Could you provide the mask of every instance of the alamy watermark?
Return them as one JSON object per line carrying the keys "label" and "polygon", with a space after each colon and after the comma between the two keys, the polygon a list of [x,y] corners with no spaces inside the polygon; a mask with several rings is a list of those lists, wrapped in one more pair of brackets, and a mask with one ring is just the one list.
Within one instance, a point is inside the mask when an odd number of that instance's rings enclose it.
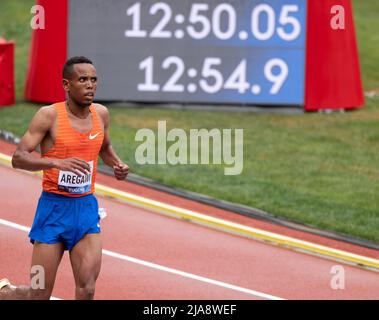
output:
{"label": "alamy watermark", "polygon": [[34,5],[31,9],[31,13],[34,14],[34,15],[31,20],[30,24],[32,29],[36,30],[41,29],[45,29],[45,10],[43,6],[39,5]]}
{"label": "alamy watermark", "polygon": [[238,175],[242,173],[243,169],[243,129],[190,129],[188,134],[183,129],[175,128],[167,131],[167,125],[166,121],[158,121],[157,126],[157,135],[153,130],[145,128],[138,130],[135,137],[135,141],[142,142],[137,148],[135,152],[135,159],[137,163],[142,165],[149,164],[161,164],[180,165],[189,164],[194,165],[203,164],[228,165],[224,169],[224,175]]}
{"label": "alamy watermark", "polygon": [[43,266],[39,265],[33,265],[31,269],[31,288],[35,290],[40,289],[45,289],[45,271]]}
{"label": "alamy watermark", "polygon": [[344,30],[345,28],[345,8],[341,5],[335,5],[331,7],[331,11],[330,12],[333,16],[330,21],[330,25],[333,30]]}
{"label": "alamy watermark", "polygon": [[330,282],[330,287],[334,290],[344,290],[345,288],[345,270],[343,266],[339,265],[335,265],[331,267],[330,273],[333,275]]}

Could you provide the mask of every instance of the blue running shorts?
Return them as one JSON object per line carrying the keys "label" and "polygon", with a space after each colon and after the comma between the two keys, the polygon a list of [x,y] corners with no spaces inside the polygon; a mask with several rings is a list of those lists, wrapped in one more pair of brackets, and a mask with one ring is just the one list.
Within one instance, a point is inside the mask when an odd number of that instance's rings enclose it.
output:
{"label": "blue running shorts", "polygon": [[87,234],[100,233],[100,221],[97,198],[92,194],[80,197],[69,197],[52,193],[43,192],[39,200],[33,224],[29,236],[32,243],[37,242],[49,244],[63,243],[66,250],[70,250]]}

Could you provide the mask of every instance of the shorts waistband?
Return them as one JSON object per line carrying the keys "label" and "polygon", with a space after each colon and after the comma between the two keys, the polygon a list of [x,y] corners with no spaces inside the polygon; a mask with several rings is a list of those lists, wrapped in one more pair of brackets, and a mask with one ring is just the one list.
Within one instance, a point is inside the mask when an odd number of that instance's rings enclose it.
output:
{"label": "shorts waistband", "polygon": [[44,199],[54,200],[63,201],[79,201],[88,199],[95,196],[93,194],[89,194],[84,196],[74,197],[67,196],[59,194],[52,193],[50,192],[42,191],[41,198]]}

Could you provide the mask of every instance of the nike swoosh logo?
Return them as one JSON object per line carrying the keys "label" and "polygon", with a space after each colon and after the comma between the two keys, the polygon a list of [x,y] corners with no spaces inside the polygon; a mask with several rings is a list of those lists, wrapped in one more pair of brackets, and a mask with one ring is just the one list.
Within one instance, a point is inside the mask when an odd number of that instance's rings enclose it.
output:
{"label": "nike swoosh logo", "polygon": [[90,140],[92,140],[96,138],[100,133],[99,131],[98,133],[94,135],[90,134],[89,137]]}

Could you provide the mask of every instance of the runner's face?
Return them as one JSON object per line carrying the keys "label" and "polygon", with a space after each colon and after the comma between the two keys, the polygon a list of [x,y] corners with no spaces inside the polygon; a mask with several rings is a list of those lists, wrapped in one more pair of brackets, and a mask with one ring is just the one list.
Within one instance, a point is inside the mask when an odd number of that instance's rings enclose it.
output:
{"label": "runner's face", "polygon": [[68,82],[68,90],[70,98],[79,106],[83,107],[87,107],[92,104],[97,87],[97,75],[95,67],[93,65],[85,63],[73,65],[73,71],[71,79]]}

